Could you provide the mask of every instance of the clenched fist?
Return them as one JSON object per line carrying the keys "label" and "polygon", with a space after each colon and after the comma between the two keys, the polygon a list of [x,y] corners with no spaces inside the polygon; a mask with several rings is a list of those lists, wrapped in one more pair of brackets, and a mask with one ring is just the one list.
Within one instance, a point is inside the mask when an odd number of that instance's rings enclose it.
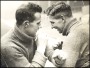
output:
{"label": "clenched fist", "polygon": [[63,50],[56,49],[53,54],[52,57],[52,61],[55,66],[58,67],[62,66],[64,64],[67,57],[67,56],[66,52],[62,51]]}

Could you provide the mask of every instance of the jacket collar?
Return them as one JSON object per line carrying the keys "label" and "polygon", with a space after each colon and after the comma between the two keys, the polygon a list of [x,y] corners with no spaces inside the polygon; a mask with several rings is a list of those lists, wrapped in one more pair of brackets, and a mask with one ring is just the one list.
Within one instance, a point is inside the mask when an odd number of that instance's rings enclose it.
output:
{"label": "jacket collar", "polygon": [[76,18],[74,18],[69,22],[70,23],[66,25],[63,30],[62,34],[64,35],[68,35],[69,31],[71,28],[72,27],[77,23],[78,23]]}
{"label": "jacket collar", "polygon": [[30,42],[28,43],[32,42],[32,41],[34,38],[30,36],[27,35],[21,31],[20,30],[17,26],[17,24],[14,29],[14,35],[20,40],[24,42]]}

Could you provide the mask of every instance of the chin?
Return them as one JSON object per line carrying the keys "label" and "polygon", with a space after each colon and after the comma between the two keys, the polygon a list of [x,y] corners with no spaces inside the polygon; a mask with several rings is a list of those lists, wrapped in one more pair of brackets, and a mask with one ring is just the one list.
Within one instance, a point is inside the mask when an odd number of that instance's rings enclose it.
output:
{"label": "chin", "polygon": [[60,29],[58,29],[59,33],[62,33],[62,30]]}
{"label": "chin", "polygon": [[34,33],[32,36],[33,37],[35,37]]}
{"label": "chin", "polygon": [[58,32],[61,33],[62,33],[62,29],[57,28],[59,27],[54,27],[55,30],[56,28]]}
{"label": "chin", "polygon": [[29,34],[30,37],[35,37],[35,35],[33,34]]}

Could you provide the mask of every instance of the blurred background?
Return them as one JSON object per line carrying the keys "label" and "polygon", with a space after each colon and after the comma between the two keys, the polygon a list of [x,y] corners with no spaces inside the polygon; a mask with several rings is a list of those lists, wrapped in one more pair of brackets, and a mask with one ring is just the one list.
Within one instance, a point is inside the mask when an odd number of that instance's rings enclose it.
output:
{"label": "blurred background", "polygon": [[[31,2],[38,4],[42,7],[43,10],[48,9],[46,8],[57,2],[59,1],[1,1],[1,37],[5,34],[12,28],[14,27],[16,21],[15,18],[15,12],[16,10],[21,4]],[[64,1],[66,2],[70,5],[73,13],[73,16],[77,18],[79,21],[82,21],[82,23],[88,23],[89,25],[89,1]],[[58,38],[59,36],[61,38],[58,32],[59,31],[53,30],[49,30],[47,27],[45,30],[44,28],[44,32],[46,30],[48,33],[49,34],[53,36],[54,38],[54,36]],[[48,60],[45,66],[48,67],[54,67],[53,63],[52,65]],[[50,25],[48,22],[47,22],[41,24],[43,25],[41,26],[46,27]]]}
{"label": "blurred background", "polygon": [[[39,4],[42,8],[44,10],[51,5],[59,1],[1,1],[1,36],[3,36],[6,32],[7,34],[7,31],[13,27],[15,23],[16,19],[15,21],[15,12],[18,7],[23,3],[33,2],[34,3]],[[79,20],[84,20],[89,22],[89,1],[64,1],[66,2],[71,5],[71,6],[73,13],[74,17],[75,17]],[[43,26],[51,25],[47,23],[42,23]]]}

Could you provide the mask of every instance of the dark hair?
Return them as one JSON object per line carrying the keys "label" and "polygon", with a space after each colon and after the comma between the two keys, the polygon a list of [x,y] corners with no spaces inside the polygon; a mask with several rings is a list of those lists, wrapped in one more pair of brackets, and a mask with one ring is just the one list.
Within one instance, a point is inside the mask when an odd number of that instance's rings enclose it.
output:
{"label": "dark hair", "polygon": [[34,14],[37,12],[41,12],[40,13],[42,12],[42,8],[40,6],[33,3],[29,3],[27,4],[22,4],[16,11],[16,20],[18,25],[20,25],[24,22],[22,21],[29,20],[31,22],[35,20]]}
{"label": "dark hair", "polygon": [[64,2],[59,2],[55,4],[48,8],[47,9],[45,12],[47,15],[54,16],[57,18],[62,17],[59,15],[68,16],[66,17],[71,17],[72,15],[71,7],[67,4]]}

